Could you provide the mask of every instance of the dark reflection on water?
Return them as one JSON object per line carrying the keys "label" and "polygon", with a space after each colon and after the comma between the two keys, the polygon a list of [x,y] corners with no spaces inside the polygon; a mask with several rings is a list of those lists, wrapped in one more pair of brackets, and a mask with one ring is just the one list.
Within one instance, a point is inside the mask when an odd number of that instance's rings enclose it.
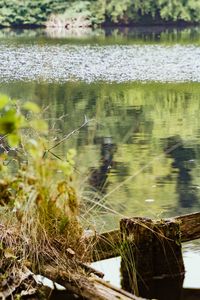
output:
{"label": "dark reflection on water", "polygon": [[[65,155],[67,149],[73,147],[77,149],[77,167],[82,178],[88,178],[87,183],[92,185],[93,197],[97,199],[103,196],[103,203],[122,215],[139,215],[152,217],[177,215],[200,210],[200,149],[199,145],[200,121],[199,117],[200,107],[199,83],[171,84],[150,83],[110,84],[103,83],[87,84],[78,82],[62,84],[17,83],[0,84],[0,91],[7,93],[12,97],[21,99],[20,101],[30,100],[35,101],[44,107],[49,107],[46,111],[46,117],[49,121],[50,127],[58,127],[60,137],[78,127],[84,119],[84,115],[95,120],[56,150],[59,156]],[[103,220],[106,224],[104,230],[116,227],[120,216],[107,214],[103,216]],[[96,224],[101,224],[102,220],[101,214],[98,208],[99,215],[95,215]],[[65,116],[62,120],[58,117]],[[174,150],[172,147],[178,144]]]}
{"label": "dark reflection on water", "polygon": [[[105,194],[107,190],[108,180],[108,176],[109,172],[115,168],[115,163],[113,159],[114,154],[116,151],[116,146],[112,141],[112,137],[103,137],[99,139],[96,139],[94,142],[95,145],[99,145],[98,140],[100,140],[101,149],[100,160],[100,164],[98,168],[94,168],[92,167],[90,171],[89,184],[93,187],[95,191],[100,191],[101,195]],[[96,200],[101,200],[101,198],[96,197]]]}
{"label": "dark reflection on water", "polygon": [[[56,150],[59,156],[65,155],[67,149],[72,147],[77,149],[76,166],[81,181],[85,187],[83,194],[96,200],[99,204],[103,204],[103,208],[97,205],[91,213],[85,213],[85,219],[88,225],[92,224],[100,230],[105,230],[117,228],[119,219],[123,216],[132,216],[165,217],[188,213],[200,210],[200,146],[199,142],[200,134],[200,83],[191,83],[192,75],[185,84],[161,83],[143,83],[135,82],[127,84],[110,84],[99,82],[88,84],[79,81],[64,83],[45,83],[41,81],[0,83],[0,91],[23,101],[30,100],[48,108],[45,112],[45,116],[48,120],[50,128],[58,128],[57,134],[61,137],[70,132],[81,124],[85,117],[96,119]],[[25,48],[33,45],[37,47],[56,45],[59,49],[59,45],[138,45],[142,47],[147,44],[161,44],[164,48],[175,44],[184,45],[193,45],[197,53],[200,43],[200,27],[185,28],[141,27],[133,28],[110,29],[97,31],[88,30],[80,32],[60,29],[51,31],[39,30],[34,31],[20,30],[12,31],[8,29],[0,30],[0,44],[3,49],[9,50],[9,46],[17,49],[18,45]],[[199,256],[192,257],[190,250],[195,246],[192,242],[184,252],[188,257],[186,267],[193,267],[186,275],[187,286],[192,286],[195,280],[195,287],[199,287],[197,280],[200,274],[195,274],[196,263]],[[191,73],[199,73],[192,63],[188,54]],[[176,69],[178,75],[183,73],[183,69]],[[189,47],[192,55],[193,47]],[[188,273],[192,277],[187,280]],[[106,212],[105,207],[110,208]],[[171,72],[169,67],[169,77]]]}
{"label": "dark reflection on water", "polygon": [[178,136],[167,137],[166,139],[165,151],[170,153],[167,155],[173,159],[172,166],[178,173],[177,179],[176,190],[179,197],[179,202],[181,207],[186,208],[190,208],[198,203],[198,198],[197,191],[192,183],[192,179],[191,172],[193,167],[194,167],[193,163],[196,157],[195,149],[191,147],[184,147],[182,139]]}
{"label": "dark reflection on water", "polygon": [[52,44],[98,44],[132,44],[137,43],[141,44],[152,43],[163,43],[172,44],[176,43],[185,44],[192,44],[190,43],[200,44],[200,26],[187,27],[165,26],[137,26],[135,27],[120,27],[116,28],[110,27],[103,29],[92,30],[91,28],[76,29],[68,30],[64,28],[36,29],[32,30],[28,29],[18,29],[12,30],[8,28],[4,29],[0,29],[0,35],[1,43],[22,44],[38,44],[42,45],[47,43]]}

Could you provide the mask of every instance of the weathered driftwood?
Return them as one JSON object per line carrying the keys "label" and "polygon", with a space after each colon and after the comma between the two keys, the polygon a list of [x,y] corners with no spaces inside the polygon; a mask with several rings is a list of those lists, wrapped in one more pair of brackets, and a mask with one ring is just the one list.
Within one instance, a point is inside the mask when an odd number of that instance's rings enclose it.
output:
{"label": "weathered driftwood", "polygon": [[174,219],[180,222],[181,240],[181,242],[184,242],[194,240],[200,238],[200,212],[196,212],[198,213],[194,213],[176,217]]}
{"label": "weathered driftwood", "polygon": [[[115,230],[100,234],[96,234],[96,235],[90,238],[93,242],[94,245],[92,255],[92,260],[95,261],[106,259],[118,256],[122,255],[121,254],[121,237],[120,230],[116,229],[118,230]],[[193,214],[189,214],[172,218],[170,219],[165,219],[168,220],[176,220],[180,223],[181,241],[182,242],[193,240],[200,238],[200,213],[191,213]]]}
{"label": "weathered driftwood", "polygon": [[[67,289],[66,290],[67,299],[103,300],[111,300],[109,299],[118,300],[137,300],[141,299],[111,285],[95,276],[88,276],[92,273],[102,277],[102,273],[89,266],[84,263],[78,261],[78,265],[75,260],[71,262],[70,268],[66,267],[66,272],[63,266],[55,265],[41,266],[40,275],[42,275],[56,283],[60,284]],[[43,286],[38,283],[33,273],[26,267],[20,265],[18,269],[17,264],[12,269],[9,276],[5,271],[5,278],[2,276],[0,284],[0,299],[4,300],[14,298],[16,294],[22,296],[26,296],[33,300],[41,299],[39,298],[40,290],[46,299],[59,299],[54,297],[56,293],[51,294],[51,289]],[[31,262],[29,267],[31,268]],[[84,273],[81,269],[84,269]]]}
{"label": "weathered driftwood", "polygon": [[68,291],[82,297],[86,300],[111,300],[109,299],[116,300],[142,300],[142,298],[137,297],[121,289],[119,289],[100,279],[95,277],[88,277],[78,274],[67,274],[67,272],[56,270],[50,266],[46,266],[42,271],[42,275],[52,280],[53,281],[58,283],[65,287]]}
{"label": "weathered driftwood", "polygon": [[99,278],[103,278],[104,277],[104,273],[101,272],[86,264],[79,261],[78,264],[81,268],[85,270],[85,271],[89,276],[89,274],[93,274],[99,277]]}
{"label": "weathered driftwood", "polygon": [[144,218],[133,218],[131,219],[122,219],[120,225],[122,236],[122,248],[123,246],[121,267],[122,275],[122,287],[127,290],[143,297],[151,298],[162,300],[174,299],[178,300],[181,299],[182,287],[184,276],[184,267],[181,249],[180,230],[178,221],[167,220],[163,220],[155,222],[150,219]]}

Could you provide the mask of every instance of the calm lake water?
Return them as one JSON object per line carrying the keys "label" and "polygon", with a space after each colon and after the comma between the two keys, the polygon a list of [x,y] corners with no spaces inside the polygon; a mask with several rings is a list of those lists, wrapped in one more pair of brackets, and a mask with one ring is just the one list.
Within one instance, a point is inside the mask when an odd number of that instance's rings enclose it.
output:
{"label": "calm lake water", "polygon": [[[81,32],[33,30],[16,31],[0,30],[0,91],[22,101],[29,100],[34,101],[46,108],[45,113],[51,127],[58,129],[58,135],[63,136],[81,125],[86,117],[91,121],[56,151],[61,158],[69,148],[75,148],[77,152],[77,163],[76,170],[79,187],[85,206],[83,210],[83,219],[87,228],[102,230],[117,228],[119,219],[123,216],[146,216],[154,218],[168,217],[193,212],[200,210],[200,40],[200,27],[181,29],[149,28],[101,30],[94,32],[90,30]],[[199,241],[184,246],[186,267],[188,271],[195,262],[200,264]],[[187,274],[186,286],[200,286],[197,276],[192,270]]]}

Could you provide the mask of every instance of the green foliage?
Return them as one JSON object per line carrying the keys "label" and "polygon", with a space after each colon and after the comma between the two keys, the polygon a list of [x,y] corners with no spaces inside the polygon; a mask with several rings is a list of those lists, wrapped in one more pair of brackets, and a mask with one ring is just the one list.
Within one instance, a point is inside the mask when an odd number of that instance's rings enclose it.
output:
{"label": "green foliage", "polygon": [[22,1],[16,0],[1,0],[0,5],[0,23],[2,26],[31,25],[44,25],[49,18],[50,15],[58,14],[60,19],[65,18],[83,17],[90,21],[93,25],[108,22],[115,23],[148,22],[175,21],[198,22],[200,21],[200,2],[197,0],[147,0],[143,1],[137,0],[134,1],[130,0],[117,1],[119,0],[74,0],[69,1],[63,0],[41,0],[26,0]]}
{"label": "green foliage", "polygon": [[[53,246],[55,239],[60,242],[60,247],[75,247],[77,240],[82,236],[82,230],[77,218],[79,211],[79,202],[72,180],[75,150],[68,150],[65,160],[61,160],[52,152],[48,151],[52,146],[54,137],[48,126],[47,122],[42,118],[42,114],[40,109],[36,104],[29,101],[24,103],[21,108],[17,101],[10,100],[6,95],[0,95],[0,148],[1,152],[0,159],[0,213],[1,223],[5,225],[15,226],[16,233],[21,239],[30,240],[30,244],[21,246],[20,250],[14,248],[14,244],[9,247],[16,256],[25,256],[24,259],[28,259],[32,261],[37,261],[35,267],[38,268],[42,261],[38,259],[38,252],[42,253],[44,261],[48,251],[47,244]],[[20,251],[21,255],[16,251]]]}
{"label": "green foliage", "polygon": [[12,134],[12,136],[17,134],[19,129],[26,125],[25,119],[23,115],[21,114],[20,114],[15,101],[11,101],[6,95],[2,95],[1,97],[0,95],[0,117],[1,115],[0,122],[0,130],[1,134],[7,135],[8,134]]}
{"label": "green foliage", "polygon": [[66,7],[66,1],[60,0],[42,0],[44,1],[37,0],[31,1],[33,0],[26,0],[22,1],[16,0],[1,0],[0,5],[0,23],[2,26],[19,25],[27,25],[31,24],[36,25],[40,25],[44,24],[48,17],[52,12],[57,13],[63,11]]}
{"label": "green foliage", "polygon": [[163,0],[147,0],[143,1],[135,0],[136,1],[127,0],[120,2],[116,0],[109,0],[107,8],[107,12],[106,12],[108,20],[115,23],[120,22],[124,23],[137,22],[149,22],[172,21],[200,22],[200,2],[197,0],[169,0],[171,1]]}

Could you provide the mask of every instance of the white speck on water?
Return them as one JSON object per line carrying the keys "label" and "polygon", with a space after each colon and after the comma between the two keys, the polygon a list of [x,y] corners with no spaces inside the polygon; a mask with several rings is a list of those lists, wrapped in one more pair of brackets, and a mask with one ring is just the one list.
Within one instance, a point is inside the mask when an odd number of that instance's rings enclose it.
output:
{"label": "white speck on water", "polygon": [[62,82],[74,80],[80,80],[88,82],[102,81],[113,82],[144,81],[177,82],[183,82],[187,81],[200,82],[200,47],[194,46],[183,46],[179,45],[171,46],[148,45],[142,46],[138,45],[126,46],[119,45],[105,46],[76,46],[72,45],[50,46],[45,45],[43,46],[35,45],[29,46],[25,45],[17,46],[0,45],[0,82],[6,82],[18,80],[28,81],[32,80],[54,82]]}
{"label": "white speck on water", "polygon": [[152,199],[146,199],[145,202],[150,203],[154,202],[156,200]]}

